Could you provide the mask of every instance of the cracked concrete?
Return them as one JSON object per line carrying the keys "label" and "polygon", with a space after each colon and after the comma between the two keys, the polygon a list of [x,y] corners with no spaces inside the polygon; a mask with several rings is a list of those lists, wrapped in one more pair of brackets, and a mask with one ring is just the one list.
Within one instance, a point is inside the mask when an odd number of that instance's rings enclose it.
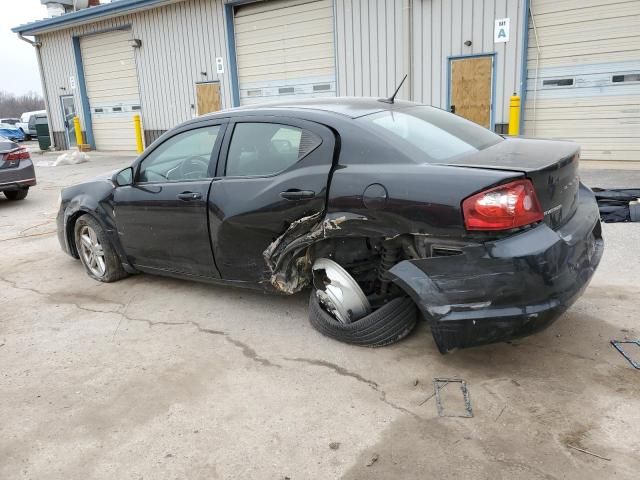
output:
{"label": "cracked concrete", "polygon": [[[640,269],[640,259],[629,254],[640,241],[639,225],[605,225],[607,247],[602,265],[587,293],[562,319],[544,333],[516,342],[439,355],[424,324],[400,344],[380,349],[357,348],[324,338],[307,324],[306,294],[285,297],[142,275],[111,284],[98,284],[87,277],[79,263],[61,253],[53,232],[58,187],[123,166],[126,160],[103,158],[84,165],[37,169],[40,184],[23,203],[0,202],[0,410],[0,479],[108,479],[119,478],[188,479],[441,478],[598,479],[606,477],[635,478],[640,467],[640,387],[637,374],[608,343],[609,339],[640,336],[634,274]],[[439,418],[432,399],[432,377],[462,377],[469,383],[475,418]],[[568,444],[612,459],[608,462],[574,450]]]}

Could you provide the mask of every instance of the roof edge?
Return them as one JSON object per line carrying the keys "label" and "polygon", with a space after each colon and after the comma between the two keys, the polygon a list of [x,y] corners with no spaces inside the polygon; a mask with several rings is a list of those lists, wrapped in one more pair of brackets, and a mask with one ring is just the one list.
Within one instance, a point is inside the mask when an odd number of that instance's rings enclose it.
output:
{"label": "roof edge", "polygon": [[85,23],[91,23],[111,16],[130,13],[142,9],[159,7],[165,4],[175,3],[182,0],[119,0],[113,2],[68,13],[58,16],[35,21],[12,28],[12,32],[23,35],[33,35],[66,28]]}

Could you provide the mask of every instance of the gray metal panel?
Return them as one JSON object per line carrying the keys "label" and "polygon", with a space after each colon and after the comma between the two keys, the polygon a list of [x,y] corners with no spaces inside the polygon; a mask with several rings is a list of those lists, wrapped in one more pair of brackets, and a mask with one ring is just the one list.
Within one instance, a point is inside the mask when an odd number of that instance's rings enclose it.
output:
{"label": "gray metal panel", "polygon": [[[51,101],[51,118],[53,131],[63,131],[62,113],[58,99],[60,95],[73,93],[76,101],[76,106],[84,126],[78,88],[72,90],[68,79],[72,75],[77,78],[71,37],[84,35],[112,28],[130,26],[133,38],[142,39],[142,47],[135,51],[142,107],[143,127],[147,130],[166,130],[183,121],[190,119],[196,112],[190,106],[195,104],[195,81],[216,80],[221,81],[223,108],[232,106],[224,20],[223,0],[188,0],[179,3],[46,34],[40,35],[44,73],[48,94]],[[224,57],[225,74],[216,74],[215,57]],[[206,77],[200,72],[207,72]]]}

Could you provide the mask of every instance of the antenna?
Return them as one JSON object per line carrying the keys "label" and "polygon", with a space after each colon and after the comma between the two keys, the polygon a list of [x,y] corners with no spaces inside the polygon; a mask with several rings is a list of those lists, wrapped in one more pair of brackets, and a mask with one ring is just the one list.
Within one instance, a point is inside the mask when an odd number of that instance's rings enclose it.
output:
{"label": "antenna", "polygon": [[394,104],[394,102],[395,98],[406,79],[408,75],[405,74],[404,78],[402,80],[395,91],[391,97],[387,98],[381,98],[377,100],[384,103],[393,104]]}

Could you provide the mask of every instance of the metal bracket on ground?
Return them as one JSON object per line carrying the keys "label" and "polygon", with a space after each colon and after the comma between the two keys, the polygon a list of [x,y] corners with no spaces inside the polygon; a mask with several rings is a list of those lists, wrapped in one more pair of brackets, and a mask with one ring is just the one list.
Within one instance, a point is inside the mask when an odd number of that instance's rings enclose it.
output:
{"label": "metal bracket on ground", "polygon": [[[453,417],[472,418],[473,416],[469,392],[465,381],[460,379],[434,378],[434,384],[436,403],[438,415],[441,417]],[[459,383],[464,400],[465,414],[460,415],[458,414],[449,414],[445,413],[440,394],[440,390],[450,383]]]}
{"label": "metal bracket on ground", "polygon": [[636,361],[623,349],[622,344],[633,344],[640,347],[640,340],[631,340],[625,341],[611,340],[610,342],[625,358],[635,369],[640,369],[640,362]]}

